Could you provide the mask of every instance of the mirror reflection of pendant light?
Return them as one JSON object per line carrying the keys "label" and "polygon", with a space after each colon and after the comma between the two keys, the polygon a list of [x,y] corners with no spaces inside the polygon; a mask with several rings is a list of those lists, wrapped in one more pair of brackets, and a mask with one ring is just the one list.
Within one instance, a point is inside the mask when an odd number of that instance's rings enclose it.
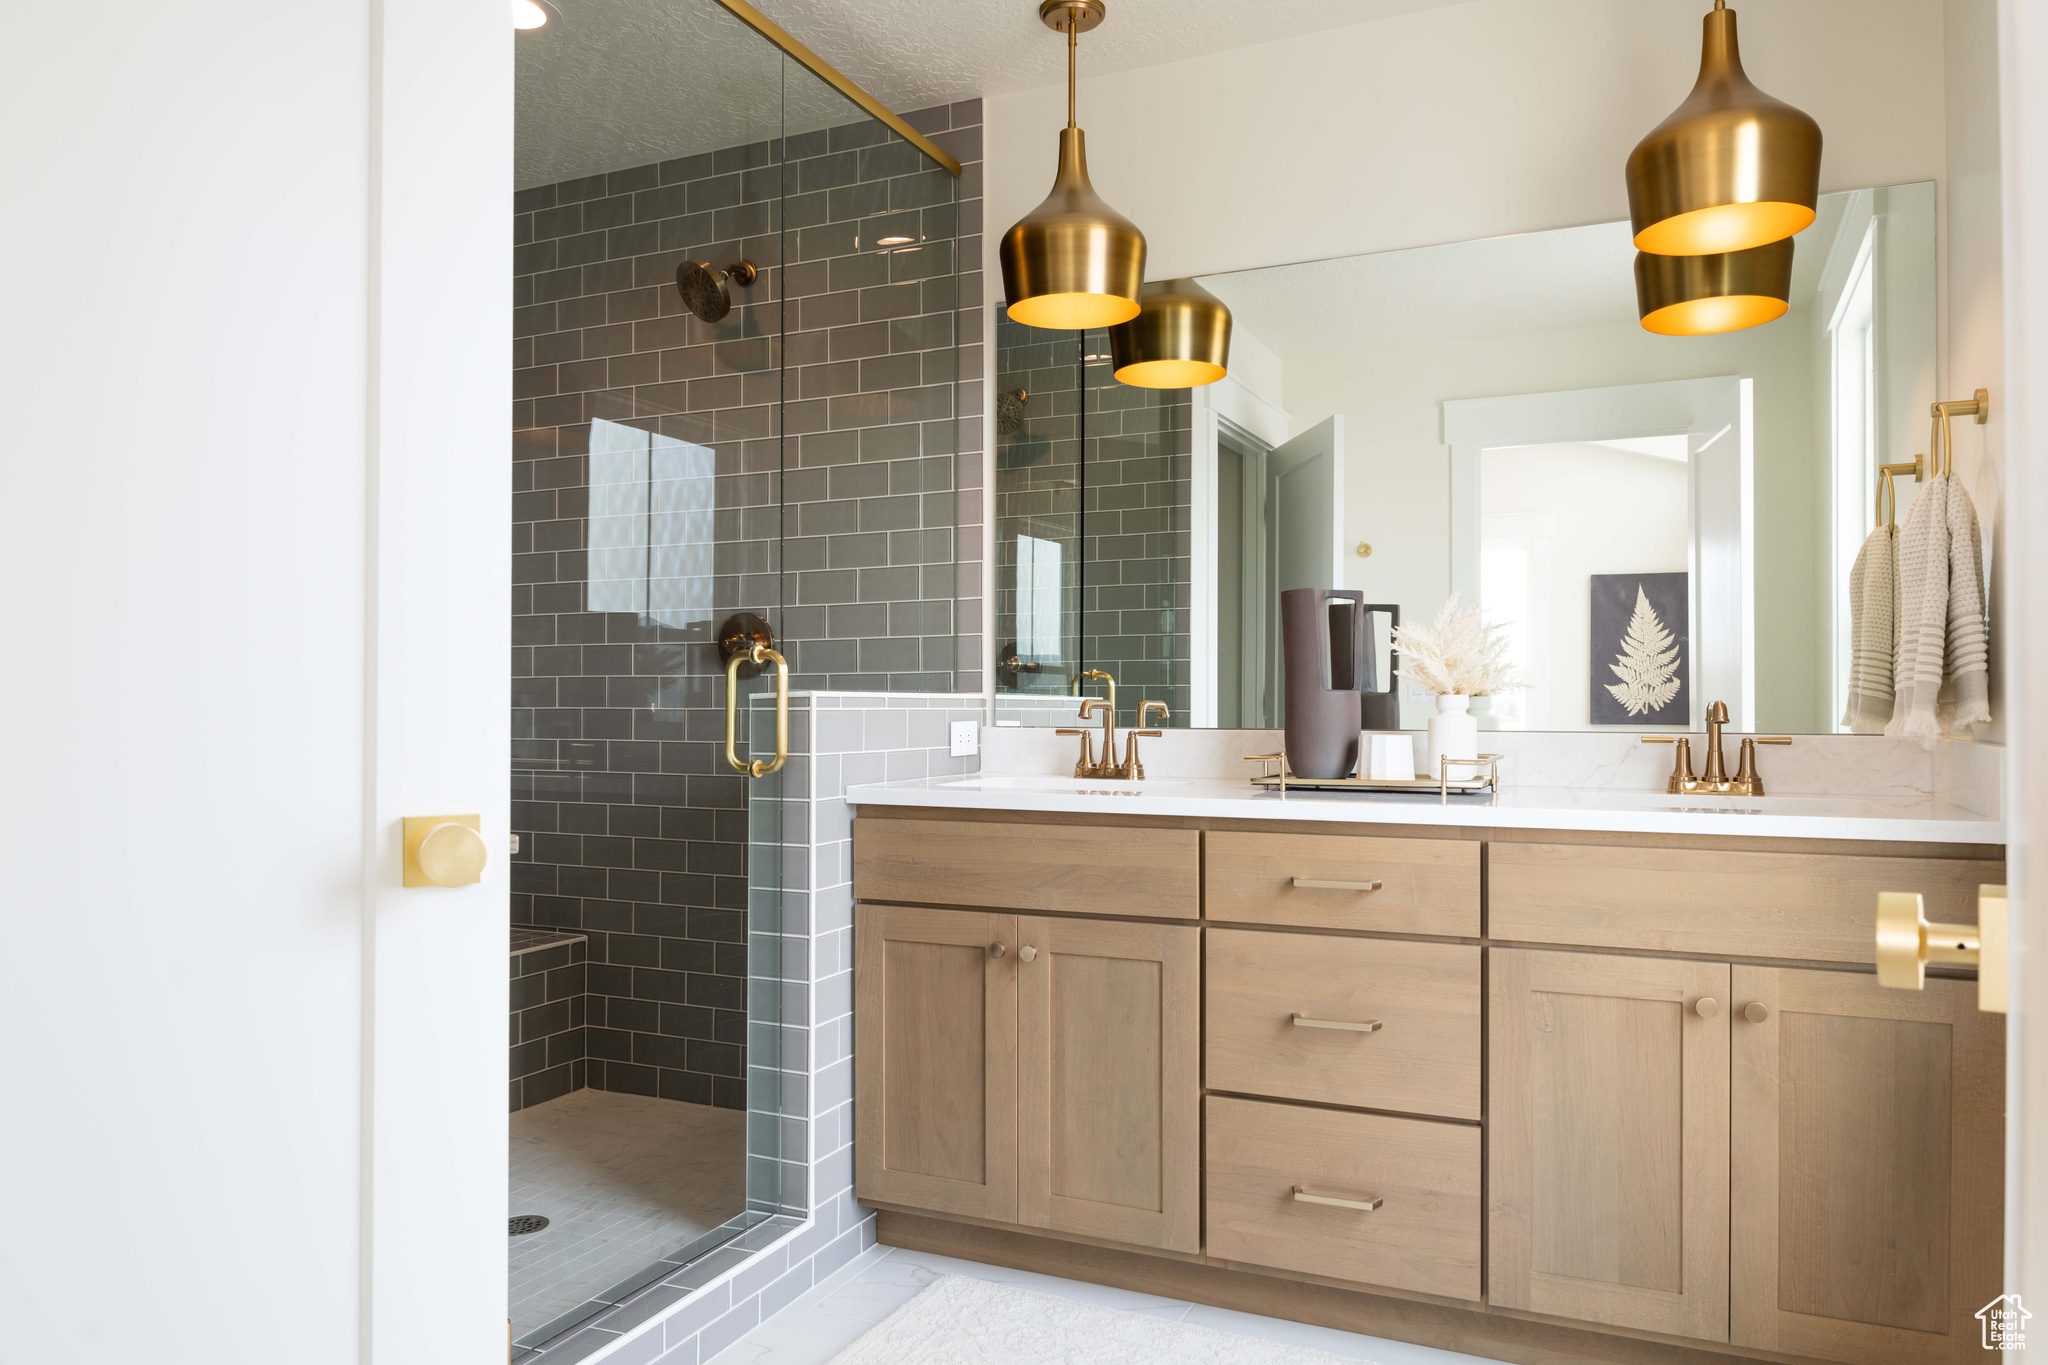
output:
{"label": "mirror reflection of pendant light", "polygon": [[1821,128],[1808,115],[1757,90],[1742,70],[1737,44],[1736,14],[1719,0],[1705,17],[1702,56],[1697,84],[1684,102],[1638,144],[1627,159],[1626,174],[1635,247],[1659,255],[1700,255],[1739,251],[1791,236],[1814,221],[1822,146]]}
{"label": "mirror reflection of pendant light", "polygon": [[1641,324],[1646,330],[1663,335],[1696,336],[1739,330],[1775,320],[1788,310],[1795,242],[1787,238],[1748,250],[1723,254],[1670,256],[1638,252],[1634,268]]}
{"label": "mirror reflection of pendant light", "polygon": [[1190,388],[1215,382],[1226,376],[1232,318],[1225,304],[1190,278],[1144,284],[1137,317],[1109,329],[1115,379],[1127,385],[1158,389]]}
{"label": "mirror reflection of pendant light", "polygon": [[1105,15],[1103,0],[1042,0],[1040,20],[1068,37],[1068,124],[1060,133],[1058,171],[1053,189],[1044,201],[1005,233],[998,249],[1010,319],[1030,327],[1072,330],[1113,326],[1137,316],[1146,252],[1144,234],[1101,200],[1088,180],[1083,133],[1074,121],[1076,35],[1100,25]]}

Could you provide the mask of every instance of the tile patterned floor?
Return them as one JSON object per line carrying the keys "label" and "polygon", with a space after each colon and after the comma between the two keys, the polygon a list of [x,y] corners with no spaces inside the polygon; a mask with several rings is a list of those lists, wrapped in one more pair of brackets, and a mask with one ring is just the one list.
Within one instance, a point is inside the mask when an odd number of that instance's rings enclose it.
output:
{"label": "tile patterned floor", "polygon": [[581,1090],[511,1114],[509,1215],[539,1214],[552,1220],[546,1230],[509,1239],[510,1306],[515,1338],[523,1336],[741,1213],[745,1202],[744,1112],[612,1092]]}
{"label": "tile patterned floor", "polygon": [[957,1274],[998,1281],[1073,1300],[1317,1349],[1375,1365],[1500,1365],[1483,1358],[1038,1274],[901,1249],[876,1248],[882,1255],[855,1263],[847,1272],[822,1284],[716,1356],[705,1365],[823,1365],[940,1275]]}

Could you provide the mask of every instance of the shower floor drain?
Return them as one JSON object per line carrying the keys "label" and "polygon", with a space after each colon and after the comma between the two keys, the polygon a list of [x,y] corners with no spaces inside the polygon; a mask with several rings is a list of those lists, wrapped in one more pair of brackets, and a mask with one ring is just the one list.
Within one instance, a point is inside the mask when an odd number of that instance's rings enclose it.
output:
{"label": "shower floor drain", "polygon": [[521,1215],[508,1218],[508,1236],[516,1236],[535,1233],[549,1226],[550,1219],[537,1215]]}

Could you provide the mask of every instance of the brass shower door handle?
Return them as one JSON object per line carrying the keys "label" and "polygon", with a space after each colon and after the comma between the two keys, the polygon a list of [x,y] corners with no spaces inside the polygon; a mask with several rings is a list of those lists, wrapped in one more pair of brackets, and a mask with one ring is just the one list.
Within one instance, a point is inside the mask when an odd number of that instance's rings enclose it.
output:
{"label": "brass shower door handle", "polygon": [[[731,770],[757,778],[778,772],[787,761],[789,744],[788,708],[788,666],[784,656],[772,648],[756,643],[750,649],[735,651],[726,662],[725,733],[725,759]],[[772,761],[755,759],[750,762],[741,760],[737,753],[737,696],[738,668],[747,663],[772,663],[776,670],[776,754]]]}
{"label": "brass shower door handle", "polygon": [[2004,885],[1979,885],[1979,922],[1975,925],[1930,922],[1925,918],[1923,897],[1915,893],[1889,892],[1879,894],[1875,929],[1877,974],[1880,985],[1897,989],[1924,990],[1926,964],[1931,961],[1976,965],[1979,970],[1979,1009],[1986,1012],[2006,1013],[2007,891]]}

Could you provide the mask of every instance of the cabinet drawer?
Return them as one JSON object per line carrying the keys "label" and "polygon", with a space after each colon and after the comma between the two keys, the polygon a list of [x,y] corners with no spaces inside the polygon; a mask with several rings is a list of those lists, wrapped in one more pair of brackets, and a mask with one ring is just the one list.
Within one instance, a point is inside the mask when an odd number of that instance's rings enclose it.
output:
{"label": "cabinet drawer", "polygon": [[1874,914],[1879,892],[1921,892],[1929,920],[1975,923],[1978,884],[2004,882],[2004,864],[1998,861],[1494,842],[1489,849],[1489,928],[1495,939],[1688,953],[1864,963],[1874,962]]}
{"label": "cabinet drawer", "polygon": [[[1479,936],[1480,845],[1465,841],[1210,831],[1206,836],[1207,917],[1216,920],[1473,937]],[[1377,889],[1305,885],[1314,882],[1348,883],[1361,888],[1377,882]]]}
{"label": "cabinet drawer", "polygon": [[[1215,1097],[1206,1100],[1207,1252],[1225,1260],[1467,1300],[1480,1299],[1480,1140],[1478,1128]],[[1302,1195],[1361,1202],[1380,1201],[1372,1210],[1306,1201]]]}
{"label": "cabinet drawer", "polygon": [[[1211,928],[1206,963],[1206,1081],[1210,1089],[1469,1119],[1480,1118],[1481,991],[1480,948],[1457,945]],[[1379,1023],[1371,1032],[1315,1024],[1362,1024]]]}
{"label": "cabinet drawer", "polygon": [[856,819],[854,823],[854,893],[860,899],[1168,918],[1196,918],[1199,913],[1199,834],[1192,830],[902,819]]}

